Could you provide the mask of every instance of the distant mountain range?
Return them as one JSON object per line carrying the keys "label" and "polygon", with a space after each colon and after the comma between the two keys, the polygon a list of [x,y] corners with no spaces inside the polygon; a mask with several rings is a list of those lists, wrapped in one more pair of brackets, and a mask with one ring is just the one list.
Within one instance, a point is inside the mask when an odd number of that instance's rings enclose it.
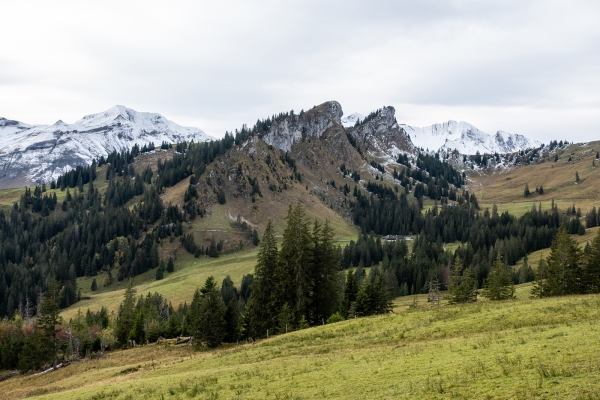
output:
{"label": "distant mountain range", "polygon": [[[115,106],[102,113],[88,115],[71,125],[60,120],[51,125],[30,125],[22,122],[0,118],[0,188],[17,187],[48,182],[78,165],[90,165],[92,161],[115,151],[120,152],[130,149],[136,144],[141,147],[152,142],[158,147],[163,141],[171,143],[186,141],[206,141],[215,139],[199,129],[180,126],[156,113],[138,112],[123,106]],[[507,153],[538,147],[542,144],[524,136],[498,131],[494,136],[481,131],[469,123],[452,121],[425,127],[416,127],[396,122],[394,107],[385,107],[365,117],[357,112],[345,117],[338,102],[328,102],[334,109],[335,116],[310,126],[295,117],[280,127],[274,127],[264,139],[270,144],[285,151],[290,151],[292,146],[306,135],[318,135],[324,128],[335,125],[344,127],[348,133],[360,141],[364,151],[393,161],[400,153],[414,153],[421,149],[431,152],[459,153],[469,155],[480,154]]]}
{"label": "distant mountain range", "polygon": [[214,139],[199,129],[180,126],[156,113],[140,112],[118,105],[104,112],[88,115],[70,125],[60,120],[51,125],[32,125],[17,121],[0,118],[0,188],[17,187],[50,181],[65,172],[79,165],[90,165],[93,160],[109,154],[114,151],[120,152],[130,149],[136,144],[141,147],[151,142],[158,146],[164,141],[171,143],[193,140],[197,142]]}
{"label": "distant mountain range", "polygon": [[[439,151],[450,152],[456,150],[461,154],[474,155],[478,152],[482,154],[486,153],[491,154],[495,153],[502,154],[540,147],[541,143],[537,141],[518,134],[513,134],[498,130],[495,135],[485,133],[469,123],[462,121],[458,122],[451,120],[444,123],[440,123],[425,127],[417,127],[405,124],[399,124],[400,128],[409,136],[411,141],[417,148],[435,152]],[[350,128],[356,125],[357,120],[363,121],[365,117],[359,113],[353,113],[342,118],[341,121],[345,128]]]}

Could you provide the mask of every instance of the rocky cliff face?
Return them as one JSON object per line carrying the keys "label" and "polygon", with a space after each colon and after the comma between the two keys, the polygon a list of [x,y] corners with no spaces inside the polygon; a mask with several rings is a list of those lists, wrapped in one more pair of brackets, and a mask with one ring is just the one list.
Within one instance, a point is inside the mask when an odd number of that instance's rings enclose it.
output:
{"label": "rocky cliff face", "polygon": [[308,138],[320,138],[328,128],[335,126],[341,126],[341,117],[343,114],[341,106],[337,101],[329,101],[300,115],[294,114],[280,122],[273,125],[268,133],[262,138],[266,143],[284,151],[291,151],[294,144],[299,142]]}
{"label": "rocky cliff face", "polygon": [[413,144],[404,131],[396,121],[395,114],[395,108],[388,106],[372,113],[369,117],[365,118],[363,123],[356,127],[347,128],[348,133],[356,140],[362,151],[375,158],[392,161],[396,160],[400,153],[414,153],[415,149]]}

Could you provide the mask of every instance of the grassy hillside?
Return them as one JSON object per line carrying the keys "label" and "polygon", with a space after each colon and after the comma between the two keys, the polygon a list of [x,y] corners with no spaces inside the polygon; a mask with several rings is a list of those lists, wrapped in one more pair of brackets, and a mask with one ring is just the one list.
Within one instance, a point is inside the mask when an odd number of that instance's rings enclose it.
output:
{"label": "grassy hillside", "polygon": [[536,300],[527,299],[528,285],[518,288],[518,300],[502,302],[483,302],[459,306],[444,306],[440,308],[400,312],[405,307],[398,305],[396,314],[351,320],[274,337],[260,342],[202,352],[190,352],[186,346],[154,345],[109,353],[105,359],[93,360],[39,376],[20,376],[1,382],[0,391],[6,398],[32,397],[54,399],[106,399],[263,398],[357,398],[517,398],[597,398],[600,388],[598,381],[600,349],[596,334],[600,329],[600,296],[582,296]]}
{"label": "grassy hillside", "polygon": [[[583,215],[594,206],[600,206],[598,195],[600,191],[600,160],[595,161],[597,167],[593,169],[592,164],[596,157],[596,152],[600,150],[600,142],[592,142],[583,144],[574,144],[558,151],[559,160],[555,162],[552,154],[549,159],[542,159],[539,164],[520,166],[506,172],[470,176],[469,189],[475,193],[482,208],[491,207],[496,203],[500,212],[506,210],[518,216],[531,209],[533,204],[537,205],[542,201],[542,208],[549,209],[552,198],[562,211],[573,204],[581,208]],[[532,195],[524,198],[524,190],[527,183]],[[540,195],[535,192],[536,187],[543,186],[544,193]],[[580,178],[580,183],[574,182],[577,171]]]}

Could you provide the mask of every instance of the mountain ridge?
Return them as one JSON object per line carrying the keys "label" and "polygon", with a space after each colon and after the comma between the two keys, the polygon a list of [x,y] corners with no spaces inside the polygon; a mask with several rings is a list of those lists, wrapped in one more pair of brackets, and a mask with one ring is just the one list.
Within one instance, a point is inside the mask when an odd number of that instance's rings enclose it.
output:
{"label": "mountain ridge", "polygon": [[136,144],[141,147],[150,143],[158,145],[164,141],[171,143],[187,141],[206,141],[214,139],[198,128],[183,127],[157,113],[139,112],[121,105],[117,105],[101,113],[89,114],[72,124],[66,123],[60,119],[51,125],[30,125],[22,122],[0,118],[0,188],[16,187],[48,182],[67,171],[81,165],[90,165],[93,161],[114,151],[120,152],[131,149]]}

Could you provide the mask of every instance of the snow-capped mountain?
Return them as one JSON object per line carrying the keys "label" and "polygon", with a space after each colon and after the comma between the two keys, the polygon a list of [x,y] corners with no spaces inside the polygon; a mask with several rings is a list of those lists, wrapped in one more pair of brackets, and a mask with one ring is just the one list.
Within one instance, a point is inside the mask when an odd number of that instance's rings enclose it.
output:
{"label": "snow-capped mountain", "polygon": [[346,127],[353,127],[356,123],[358,119],[362,120],[365,118],[363,114],[358,113],[354,113],[347,116],[342,117],[341,120],[343,126]]}
{"label": "snow-capped mountain", "polygon": [[60,120],[52,125],[30,125],[0,117],[0,188],[24,186],[50,181],[67,171],[79,165],[90,165],[93,160],[109,154],[114,151],[125,151],[137,144],[141,147],[151,142],[158,146],[164,141],[171,143],[186,141],[205,141],[214,139],[199,129],[183,127],[156,113],[139,112],[122,106],[115,106],[104,112],[85,116],[74,124],[68,124]]}
{"label": "snow-capped mountain", "polygon": [[539,147],[541,143],[537,141],[521,135],[499,131],[494,135],[487,134],[470,124],[464,121],[458,122],[452,120],[447,122],[426,127],[415,127],[401,123],[400,126],[410,138],[413,144],[418,147],[432,151],[450,151],[457,150],[460,154],[472,155],[478,152],[482,154],[486,153],[490,154],[497,153],[509,153],[531,148]]}

